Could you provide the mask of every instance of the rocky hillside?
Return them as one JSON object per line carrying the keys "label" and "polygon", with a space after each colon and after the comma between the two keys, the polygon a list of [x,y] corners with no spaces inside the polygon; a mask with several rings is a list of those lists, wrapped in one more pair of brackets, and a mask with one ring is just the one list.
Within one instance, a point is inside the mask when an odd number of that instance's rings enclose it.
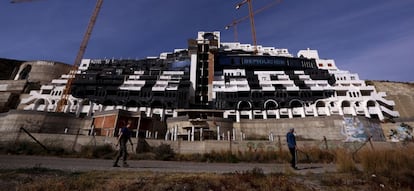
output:
{"label": "rocky hillside", "polygon": [[414,122],[414,83],[395,82],[383,81],[368,81],[367,84],[371,84],[375,86],[378,92],[386,92],[387,96],[385,97],[394,101],[396,105],[395,104],[395,108],[400,114],[400,118],[396,119],[396,121],[403,122]]}

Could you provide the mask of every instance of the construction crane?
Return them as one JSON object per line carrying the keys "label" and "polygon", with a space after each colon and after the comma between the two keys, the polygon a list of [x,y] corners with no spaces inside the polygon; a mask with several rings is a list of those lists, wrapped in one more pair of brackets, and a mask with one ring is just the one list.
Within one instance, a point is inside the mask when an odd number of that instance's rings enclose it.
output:
{"label": "construction crane", "polygon": [[103,3],[103,0],[97,0],[97,2],[94,10],[89,22],[87,29],[85,33],[78,52],[75,61],[73,65],[73,69],[70,72],[68,81],[66,84],[65,89],[64,89],[56,110],[58,112],[62,112],[64,108],[67,103],[68,98],[71,92],[71,86],[73,81],[75,77],[75,74],[82,59],[86,49],[89,40],[96,21],[98,15]]}
{"label": "construction crane", "polygon": [[254,54],[257,54],[257,45],[256,34],[254,21],[254,17],[252,5],[252,0],[243,0],[243,1],[239,3],[236,5],[236,9],[238,9],[242,6],[247,3],[248,5],[249,15],[251,27],[253,41],[254,49]]}
{"label": "construction crane", "polygon": [[236,9],[238,9],[243,5],[247,3],[248,3],[249,9],[249,15],[232,21],[232,23],[231,23],[225,27],[226,30],[230,29],[232,26],[234,30],[235,40],[236,41],[238,41],[237,24],[249,18],[250,18],[250,22],[251,26],[253,43],[255,49],[254,51],[255,55],[258,51],[257,50],[257,46],[256,33],[254,21],[254,15],[255,15],[279,3],[281,3],[282,0],[277,0],[259,9],[254,12],[253,11],[251,0],[244,0],[236,5]]}
{"label": "construction crane", "polygon": [[[75,77],[76,72],[85,52],[87,45],[89,40],[97,18],[103,3],[103,0],[97,0],[97,2],[94,10],[89,22],[87,29],[85,33],[78,52],[72,68],[69,74],[69,77],[64,89],[60,100],[58,103],[56,111],[58,112],[62,112],[64,108],[67,103],[68,98],[71,92],[71,86],[73,81]],[[35,0],[12,0],[11,3],[17,3],[28,2],[37,1]]]}

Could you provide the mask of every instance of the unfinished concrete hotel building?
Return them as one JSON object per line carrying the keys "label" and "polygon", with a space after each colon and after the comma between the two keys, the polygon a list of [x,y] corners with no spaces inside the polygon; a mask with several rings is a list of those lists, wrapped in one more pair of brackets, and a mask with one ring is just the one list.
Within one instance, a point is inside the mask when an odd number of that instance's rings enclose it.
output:
{"label": "unfinished concrete hotel building", "polygon": [[[252,45],[233,42],[227,43],[221,41],[219,32],[199,32],[197,38],[188,41],[188,48],[175,50],[169,53],[161,53],[159,57],[150,57],[143,59],[83,59],[72,84],[71,95],[64,109],[64,113],[72,113],[82,117],[92,116],[97,112],[109,111],[118,109],[141,113],[147,117],[157,116],[161,120],[171,121],[173,125],[167,128],[178,126],[183,130],[170,130],[187,135],[189,125],[172,122],[209,119],[214,118],[214,123],[219,120],[235,123],[247,120],[270,120],[327,116],[358,116],[382,120],[399,116],[398,112],[393,110],[394,102],[385,98],[385,92],[377,92],[374,86],[368,85],[354,73],[338,69],[333,59],[320,59],[317,50],[300,50],[295,57],[286,49],[258,46],[256,54]],[[40,91],[32,91],[29,96],[21,101],[21,106],[26,110],[33,110],[49,112],[55,112],[69,75],[62,75],[59,79],[55,79],[49,84],[42,86]]]}

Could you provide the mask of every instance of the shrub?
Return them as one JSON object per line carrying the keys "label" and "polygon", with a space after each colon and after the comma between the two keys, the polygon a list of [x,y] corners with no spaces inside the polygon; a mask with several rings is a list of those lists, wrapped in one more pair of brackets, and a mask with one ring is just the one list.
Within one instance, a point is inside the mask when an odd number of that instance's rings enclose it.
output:
{"label": "shrub", "polygon": [[153,151],[155,155],[155,159],[160,160],[170,160],[174,159],[175,155],[175,153],[173,149],[172,149],[170,145],[166,144],[162,144],[157,147],[153,148]]}
{"label": "shrub", "polygon": [[110,144],[104,144],[106,145],[94,146],[83,146],[79,154],[81,156],[79,157],[94,158],[103,158],[108,159],[113,158],[115,152],[114,150]]}

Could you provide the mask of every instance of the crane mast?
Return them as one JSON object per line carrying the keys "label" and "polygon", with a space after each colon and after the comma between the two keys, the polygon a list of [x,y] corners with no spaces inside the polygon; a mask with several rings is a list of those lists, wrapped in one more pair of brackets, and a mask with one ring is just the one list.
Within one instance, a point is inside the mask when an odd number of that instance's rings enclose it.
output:
{"label": "crane mast", "polygon": [[82,41],[71,71],[70,70],[68,82],[66,83],[65,88],[63,91],[60,101],[59,100],[57,108],[56,112],[62,112],[64,108],[67,103],[67,101],[71,92],[71,86],[76,74],[78,67],[79,66],[84,54],[89,40],[98,15],[103,3],[103,0],[97,0],[97,2],[93,13],[91,17],[85,34]]}
{"label": "crane mast", "polygon": [[267,9],[276,4],[280,3],[283,0],[276,0],[276,1],[265,6],[261,8],[256,11],[253,11],[251,0],[244,0],[236,5],[236,9],[238,9],[243,5],[247,3],[248,4],[249,14],[249,15],[236,20],[233,20],[232,23],[231,23],[224,28],[226,29],[230,29],[228,28],[233,27],[234,29],[235,41],[238,41],[237,32],[237,24],[249,18],[250,18],[250,22],[251,26],[252,36],[254,48],[254,52],[256,55],[258,51],[257,48],[257,43],[255,26],[254,19],[254,15],[263,11]]}
{"label": "crane mast", "polygon": [[[103,3],[103,0],[97,0],[97,2],[94,10],[89,22],[78,52],[76,58],[74,62],[73,67],[69,73],[69,77],[64,89],[60,100],[58,103],[56,111],[58,112],[62,112],[64,108],[67,103],[68,98],[71,92],[71,86],[78,68],[85,52],[88,43],[97,18]],[[12,0],[11,3],[19,3],[37,1],[39,0]]]}

